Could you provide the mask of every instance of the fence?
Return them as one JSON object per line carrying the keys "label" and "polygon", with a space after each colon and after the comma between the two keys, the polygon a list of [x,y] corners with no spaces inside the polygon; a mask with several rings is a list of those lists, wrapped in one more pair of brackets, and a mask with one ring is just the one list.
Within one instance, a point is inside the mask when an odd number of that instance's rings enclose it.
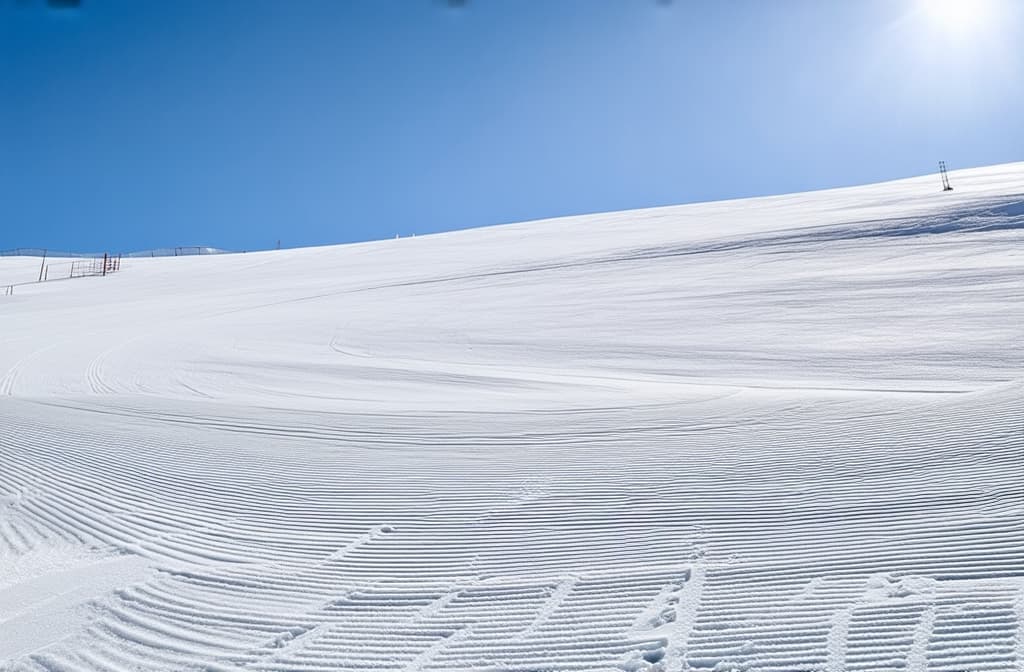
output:
{"label": "fence", "polygon": [[105,276],[120,270],[121,255],[115,256],[104,254],[103,257],[97,257],[66,262],[55,263],[46,265],[42,277],[42,281],[61,278],[75,278],[97,276]]}
{"label": "fence", "polygon": [[13,248],[0,250],[0,257],[9,256],[42,257],[51,257],[74,258],[98,256],[96,253],[88,253],[61,251],[51,249],[37,248]]}
{"label": "fence", "polygon": [[[105,276],[120,270],[122,256],[129,257],[186,256],[220,254],[230,254],[235,252],[210,247],[196,246],[180,246],[171,248],[163,248],[145,251],[114,255],[107,253],[102,255],[55,251],[41,248],[13,248],[0,250],[0,257],[10,256],[19,257],[41,257],[40,261],[32,273],[33,281],[10,282],[6,277],[0,284],[0,291],[5,296],[13,295],[15,287],[46,281],[98,276]],[[46,264],[48,258],[62,258],[63,260]]]}
{"label": "fence", "polygon": [[[126,252],[119,255],[125,257],[153,257],[206,255],[235,253],[235,251],[203,246],[178,246],[176,247],[158,248],[140,251]],[[60,251],[51,249],[23,247],[19,248],[0,249],[0,257],[11,256],[36,257],[71,258],[88,258],[102,256],[96,252],[86,253],[80,252]]]}
{"label": "fence", "polygon": [[48,281],[63,280],[86,277],[102,277],[121,270],[121,255],[116,255],[105,254],[100,256],[47,263],[45,256],[32,272],[33,281],[25,280],[18,282],[10,282],[6,277],[0,285],[0,290],[4,296],[12,296],[16,287]]}
{"label": "fence", "polygon": [[[170,248],[160,248],[151,250],[114,255],[107,253],[103,255],[56,251],[42,248],[20,248],[0,249],[0,257],[37,257],[41,258],[31,275],[35,279],[31,281],[10,282],[5,276],[0,283],[0,291],[5,296],[13,295],[15,287],[46,281],[98,276],[105,276],[120,270],[122,257],[152,257],[232,254],[236,252],[211,247],[195,246],[178,246]],[[47,258],[58,258],[63,260],[46,264]]]}

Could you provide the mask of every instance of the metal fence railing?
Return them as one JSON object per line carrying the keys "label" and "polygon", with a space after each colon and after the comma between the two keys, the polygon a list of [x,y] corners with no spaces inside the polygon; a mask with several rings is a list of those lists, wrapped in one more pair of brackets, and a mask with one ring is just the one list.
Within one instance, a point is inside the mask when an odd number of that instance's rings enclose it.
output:
{"label": "metal fence railing", "polygon": [[66,262],[59,262],[47,264],[44,269],[42,277],[43,281],[62,278],[75,278],[95,276],[105,276],[120,270],[121,256],[114,256],[105,254],[101,257],[95,257]]}
{"label": "metal fence railing", "polygon": [[61,251],[50,249],[21,247],[23,248],[13,248],[0,250],[0,257],[18,256],[35,257],[53,257],[68,258],[89,257],[98,256],[97,253],[88,253]]}
{"label": "metal fence railing", "polygon": [[[151,257],[207,255],[236,253],[236,251],[204,246],[176,246],[178,247],[156,248],[147,250],[119,253],[123,257]],[[90,253],[63,251],[42,248],[20,247],[21,248],[0,249],[0,257],[18,256],[33,257],[76,258],[90,258],[103,255],[94,251]]]}
{"label": "metal fence railing", "polygon": [[18,281],[14,282],[8,277],[3,277],[0,283],[0,291],[5,296],[13,295],[15,287],[47,281],[95,276],[104,276],[121,270],[121,258],[211,255],[232,254],[237,252],[210,247],[196,246],[179,246],[113,255],[108,253],[101,254],[59,251],[49,249],[24,247],[5,249],[0,249],[0,257],[39,257],[30,275],[31,281],[22,275],[21,266],[17,268]]}
{"label": "metal fence railing", "polygon": [[[38,277],[20,282],[13,282],[6,281],[0,285],[4,296],[10,296],[14,294],[14,289],[19,286],[57,280],[99,276],[104,276],[117,272],[121,269],[121,255],[104,254],[102,256],[65,260],[46,263],[46,257],[42,257],[38,269]],[[32,271],[34,277],[37,271]]]}

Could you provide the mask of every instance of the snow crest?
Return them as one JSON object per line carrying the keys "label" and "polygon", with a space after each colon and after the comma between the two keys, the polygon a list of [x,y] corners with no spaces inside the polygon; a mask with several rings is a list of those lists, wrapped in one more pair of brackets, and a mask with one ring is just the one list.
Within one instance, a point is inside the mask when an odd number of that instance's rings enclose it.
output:
{"label": "snow crest", "polygon": [[[941,193],[932,177],[805,194],[587,216],[356,245],[231,255],[125,259],[114,276],[21,286],[0,300],[0,670],[577,670],[581,672],[1024,670],[1024,163],[953,173],[956,192]],[[38,272],[38,260],[0,257],[0,278],[13,283]]]}

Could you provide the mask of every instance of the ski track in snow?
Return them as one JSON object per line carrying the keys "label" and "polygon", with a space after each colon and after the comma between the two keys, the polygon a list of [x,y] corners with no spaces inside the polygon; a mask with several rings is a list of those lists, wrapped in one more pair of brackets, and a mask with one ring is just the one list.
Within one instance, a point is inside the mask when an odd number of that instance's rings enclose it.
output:
{"label": "ski track in snow", "polygon": [[[0,669],[57,672],[88,670],[408,670],[672,672],[687,670],[949,672],[1024,668],[1024,163],[953,172],[954,193],[938,194],[932,177],[808,194],[587,216],[366,244],[239,255],[124,260],[122,272],[108,277],[21,286],[0,301]],[[0,278],[14,283],[38,272],[38,260],[0,257]]]}

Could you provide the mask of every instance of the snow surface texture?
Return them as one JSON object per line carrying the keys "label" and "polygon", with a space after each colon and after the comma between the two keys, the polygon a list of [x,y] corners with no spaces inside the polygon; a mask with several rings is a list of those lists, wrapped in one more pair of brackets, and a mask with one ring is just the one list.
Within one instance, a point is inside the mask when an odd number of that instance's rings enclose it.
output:
{"label": "snow surface texture", "polygon": [[[569,218],[366,244],[211,257],[126,259],[117,275],[19,287],[0,301],[0,666],[12,670],[567,670],[623,672],[666,670],[1021,670],[1024,660],[1024,163],[952,173],[954,193],[943,193],[935,176],[834,191]],[[38,259],[0,258],[2,277],[38,274]]]}

